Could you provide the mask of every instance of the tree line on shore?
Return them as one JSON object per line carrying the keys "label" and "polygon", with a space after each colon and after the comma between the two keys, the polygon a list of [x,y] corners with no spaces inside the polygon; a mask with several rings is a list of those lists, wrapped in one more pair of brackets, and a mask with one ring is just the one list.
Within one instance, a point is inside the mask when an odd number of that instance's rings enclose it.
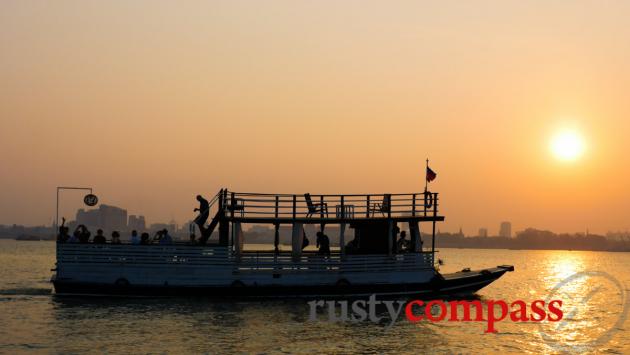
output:
{"label": "tree line on shore", "polygon": [[465,248],[510,249],[586,250],[599,251],[630,251],[630,238],[614,239],[599,235],[582,233],[577,233],[573,234],[565,233],[558,234],[550,231],[529,228],[521,232],[518,232],[514,238],[498,237],[466,237],[459,233],[441,233],[436,236],[436,246],[441,247]]}

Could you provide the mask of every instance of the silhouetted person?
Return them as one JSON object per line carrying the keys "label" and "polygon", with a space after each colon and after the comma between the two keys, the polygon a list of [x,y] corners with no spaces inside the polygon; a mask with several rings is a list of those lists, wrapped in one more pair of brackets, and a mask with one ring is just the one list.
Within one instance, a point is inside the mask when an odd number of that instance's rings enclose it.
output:
{"label": "silhouetted person", "polygon": [[67,239],[67,243],[79,243],[80,241],[78,237],[78,233],[75,233]]}
{"label": "silhouetted person", "polygon": [[194,211],[195,212],[199,211],[199,215],[195,218],[195,222],[197,225],[204,226],[209,216],[209,202],[204,198],[200,195],[197,195],[196,198],[199,202],[199,208],[195,208]]}
{"label": "silhouetted person", "polygon": [[321,232],[317,232],[317,238],[316,245],[318,248],[318,254],[323,255],[330,256],[330,244],[328,236],[323,233],[320,231]]}
{"label": "silhouetted person", "polygon": [[409,242],[410,241],[406,240],[406,233],[407,232],[403,231],[400,233],[400,237],[397,242],[397,252],[401,252],[405,251],[409,249]]}
{"label": "silhouetted person", "polygon": [[97,234],[93,239],[93,243],[96,244],[106,244],[106,239],[101,228],[97,230]]}
{"label": "silhouetted person", "polygon": [[65,219],[66,218],[62,217],[62,222],[61,226],[58,227],[59,233],[57,239],[58,242],[63,243],[67,242],[70,237],[69,235],[69,231],[68,227],[65,226]]}
{"label": "silhouetted person", "polygon": [[81,224],[81,225],[77,226],[73,234],[79,241],[81,243],[88,243],[90,238],[91,234],[85,225]]}
{"label": "silhouetted person", "polygon": [[150,243],[150,237],[149,233],[145,232],[141,234],[140,244],[143,245],[149,245]]}
{"label": "silhouetted person", "polygon": [[118,231],[113,231],[111,237],[112,235],[112,239],[111,243],[114,244],[121,244],[120,235]]}
{"label": "silhouetted person", "polygon": [[196,237],[196,236],[193,232],[191,235],[190,233],[189,241],[189,245],[195,245],[197,244]]}
{"label": "silhouetted person", "polygon": [[130,241],[132,245],[139,245],[141,242],[141,240],[136,230],[133,230],[131,234],[131,239]]}
{"label": "silhouetted person", "polygon": [[164,245],[172,244],[173,243],[173,239],[172,238],[168,232],[167,229],[163,229],[165,230],[162,230],[161,236],[159,240],[159,244]]}
{"label": "silhouetted person", "polygon": [[345,249],[345,253],[348,254],[354,254],[358,252],[359,250],[359,245],[357,237],[355,235],[355,238],[346,244]]}
{"label": "silhouetted person", "polygon": [[156,242],[160,243],[159,242],[162,237],[163,231],[161,230],[157,230],[159,231],[156,231],[150,243]]}

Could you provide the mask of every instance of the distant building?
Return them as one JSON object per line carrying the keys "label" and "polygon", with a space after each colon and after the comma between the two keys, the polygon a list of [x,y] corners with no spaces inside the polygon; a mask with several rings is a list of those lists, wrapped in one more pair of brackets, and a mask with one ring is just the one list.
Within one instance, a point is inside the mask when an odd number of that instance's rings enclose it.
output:
{"label": "distant building", "polygon": [[113,230],[127,230],[127,211],[121,208],[102,204],[99,207],[100,214],[100,218],[99,222],[101,226],[109,227],[106,229]]}
{"label": "distant building", "polygon": [[81,224],[85,225],[89,227],[94,227],[99,226],[99,210],[95,209],[89,210],[81,209],[77,210],[76,219],[75,219],[77,224]]}
{"label": "distant building", "polygon": [[108,231],[113,230],[127,230],[127,211],[119,207],[101,204],[98,209],[87,210],[81,209],[78,210],[76,216],[76,224],[83,224],[91,228],[100,228]]}
{"label": "distant building", "polygon": [[146,229],[146,224],[145,217],[141,215],[138,216],[134,215],[129,215],[128,224],[128,229],[133,230],[142,231]]}
{"label": "distant building", "polygon": [[488,229],[486,228],[480,228],[478,234],[479,237],[488,237]]}
{"label": "distant building", "polygon": [[509,238],[513,237],[512,236],[512,229],[511,222],[503,222],[500,224],[499,235],[500,237]]}

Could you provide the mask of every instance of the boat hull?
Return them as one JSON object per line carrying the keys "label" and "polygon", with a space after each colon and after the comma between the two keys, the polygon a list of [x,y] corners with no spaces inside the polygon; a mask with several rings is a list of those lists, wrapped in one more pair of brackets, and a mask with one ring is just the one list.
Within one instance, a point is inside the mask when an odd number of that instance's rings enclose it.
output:
{"label": "boat hull", "polygon": [[59,279],[53,279],[56,295],[61,296],[84,295],[103,295],[165,297],[192,296],[221,299],[276,298],[324,298],[357,297],[369,296],[373,294],[381,296],[414,296],[420,298],[427,298],[441,296],[469,296],[496,280],[509,271],[514,271],[512,266],[501,266],[500,267],[468,272],[461,272],[442,275],[436,272],[434,277],[428,282],[391,284],[356,284],[344,283],[333,285],[297,285],[287,286],[277,285],[255,286],[246,286],[239,284],[228,286],[198,286],[140,285],[120,284],[116,285],[91,282],[76,282]]}

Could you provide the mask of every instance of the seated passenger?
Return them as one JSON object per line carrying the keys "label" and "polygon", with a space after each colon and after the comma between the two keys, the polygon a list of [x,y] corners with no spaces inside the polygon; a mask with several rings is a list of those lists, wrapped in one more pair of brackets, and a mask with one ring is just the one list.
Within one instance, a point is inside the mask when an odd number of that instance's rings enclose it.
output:
{"label": "seated passenger", "polygon": [[171,236],[169,235],[167,230],[165,229],[164,229],[161,234],[161,238],[159,240],[159,244],[164,245],[172,244],[173,242],[173,240]]}
{"label": "seated passenger", "polygon": [[141,244],[141,240],[136,230],[133,230],[131,234],[131,239],[130,241],[132,245],[137,245]]}
{"label": "seated passenger", "polygon": [[140,243],[142,245],[149,245],[150,243],[150,237],[149,233],[144,232],[143,234],[142,232]]}
{"label": "seated passenger", "polygon": [[330,256],[330,244],[328,236],[323,233],[321,231],[316,233],[317,237],[316,245],[319,249],[318,250],[318,254],[321,255]]}
{"label": "seated passenger", "polygon": [[98,244],[106,244],[106,239],[101,228],[97,230],[97,234],[93,239],[93,243]]}
{"label": "seated passenger", "polygon": [[356,236],[355,238],[346,244],[345,249],[345,253],[348,254],[356,254],[359,250],[359,244]]}
{"label": "seated passenger", "polygon": [[85,225],[81,224],[75,229],[74,235],[78,238],[81,243],[88,243],[90,238],[91,233],[88,230]]}
{"label": "seated passenger", "polygon": [[84,242],[81,238],[81,232],[77,227],[73,233],[72,238],[81,243],[85,243]]}
{"label": "seated passenger", "polygon": [[159,243],[163,235],[163,230],[158,230],[154,235],[152,239],[151,239],[149,243],[151,244],[151,243],[155,242]]}
{"label": "seated passenger", "polygon": [[76,233],[74,234],[68,238],[66,242],[69,243],[79,243],[80,241],[78,237],[76,235]]}
{"label": "seated passenger", "polygon": [[410,243],[407,239],[406,241],[406,232],[404,231],[403,230],[400,234],[400,238],[397,242],[397,252],[399,253],[404,252],[409,250]]}
{"label": "seated passenger", "polygon": [[113,233],[112,231],[112,239],[111,243],[114,244],[121,244],[120,235],[118,231],[114,231]]}

